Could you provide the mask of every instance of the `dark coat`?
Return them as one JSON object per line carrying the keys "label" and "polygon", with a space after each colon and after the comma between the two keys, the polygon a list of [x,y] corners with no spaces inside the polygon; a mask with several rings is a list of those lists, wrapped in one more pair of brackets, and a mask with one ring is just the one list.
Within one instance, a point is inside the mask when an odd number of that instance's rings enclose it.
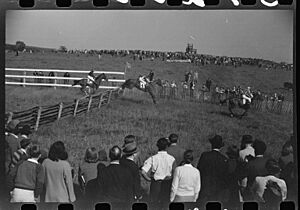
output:
{"label": "dark coat", "polygon": [[269,175],[265,167],[266,163],[267,162],[269,158],[262,156],[264,157],[256,157],[251,160],[248,162],[247,171],[248,176],[246,177],[248,178],[247,185],[248,187],[252,186],[252,185],[254,181],[257,176],[265,176]]}
{"label": "dark coat", "polygon": [[122,157],[120,161],[120,164],[125,167],[129,169],[134,182],[134,195],[138,198],[140,197],[142,193],[141,186],[140,172],[138,166],[134,161],[126,159],[125,157]]}
{"label": "dark coat", "polygon": [[5,135],[5,170],[6,168],[5,172],[8,173],[13,156],[14,152],[16,152],[20,147],[19,139],[14,136],[10,134],[9,133],[6,137]]}
{"label": "dark coat", "polygon": [[218,151],[213,150],[211,151],[202,153],[198,163],[197,167],[200,171],[201,181],[201,188],[199,197],[203,202],[210,201],[224,201],[224,192],[227,188],[226,184],[228,176],[228,162],[227,158]]}
{"label": "dark coat", "polygon": [[132,203],[134,198],[134,183],[129,169],[119,164],[111,164],[108,166],[101,169],[103,170],[98,171],[98,176],[97,178],[99,186],[99,194],[100,196],[99,201],[103,201],[113,203]]}

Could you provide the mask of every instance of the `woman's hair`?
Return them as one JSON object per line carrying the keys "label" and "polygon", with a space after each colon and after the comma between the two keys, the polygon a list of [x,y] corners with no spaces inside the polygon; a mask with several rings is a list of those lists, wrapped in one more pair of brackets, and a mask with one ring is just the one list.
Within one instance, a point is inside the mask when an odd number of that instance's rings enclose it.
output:
{"label": "woman's hair", "polygon": [[41,153],[40,148],[40,146],[35,144],[36,145],[32,145],[28,150],[28,153],[29,157],[33,158],[37,158],[39,157]]}
{"label": "woman's hair", "polygon": [[95,147],[90,147],[92,148],[87,148],[86,151],[84,160],[86,161],[84,162],[93,163],[94,163],[98,161],[98,152]]}
{"label": "woman's hair", "polygon": [[193,151],[191,150],[186,150],[184,153],[184,161],[187,165],[188,164],[192,163],[193,159]]}
{"label": "woman's hair", "polygon": [[62,141],[58,141],[54,143],[50,146],[49,155],[48,153],[48,158],[53,161],[63,160],[67,160],[68,159],[68,155],[65,149],[64,143]]}

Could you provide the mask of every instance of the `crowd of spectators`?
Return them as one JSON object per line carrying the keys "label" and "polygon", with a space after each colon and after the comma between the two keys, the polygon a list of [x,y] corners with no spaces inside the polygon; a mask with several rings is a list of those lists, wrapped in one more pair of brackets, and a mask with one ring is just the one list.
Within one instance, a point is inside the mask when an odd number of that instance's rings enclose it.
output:
{"label": "crowd of spectators", "polygon": [[[282,147],[281,157],[277,160],[265,154],[267,147],[266,142],[256,139],[250,135],[242,135],[240,146],[225,143],[220,135],[215,135],[208,138],[212,150],[201,153],[198,162],[194,151],[190,149],[185,150],[180,145],[178,134],[172,134],[167,137],[163,137],[157,140],[157,153],[148,157],[143,162],[140,158],[139,143],[134,135],[129,135],[124,138],[124,145],[110,147],[107,158],[106,150],[93,147],[86,148],[84,159],[78,166],[78,176],[74,174],[74,170],[68,161],[68,155],[63,141],[57,141],[52,144],[49,149],[41,149],[39,145],[30,139],[30,130],[27,125],[20,128],[18,120],[11,120],[6,127],[6,156],[7,194],[10,202],[57,202],[62,203],[67,202],[76,203],[85,207],[100,202],[108,202],[123,209],[130,208],[132,203],[140,201],[145,202],[156,209],[167,209],[170,202],[196,202],[202,207],[209,201],[221,201],[224,208],[238,209],[243,201],[255,201],[259,203],[262,209],[276,209],[281,201],[290,200],[295,200],[297,196],[297,178],[294,153],[295,149],[295,140],[293,136]],[[140,182],[148,182],[150,186],[149,193]]]}

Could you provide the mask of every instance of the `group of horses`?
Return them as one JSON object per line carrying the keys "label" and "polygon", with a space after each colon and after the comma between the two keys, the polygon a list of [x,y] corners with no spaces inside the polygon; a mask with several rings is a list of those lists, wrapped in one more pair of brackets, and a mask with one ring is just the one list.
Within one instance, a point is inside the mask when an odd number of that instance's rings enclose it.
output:
{"label": "group of horses", "polygon": [[[225,94],[221,94],[220,100],[220,104],[224,104],[225,102],[228,106],[229,111],[231,117],[237,117],[241,118],[246,115],[250,107],[250,103],[242,104],[241,96],[229,91]],[[135,88],[141,91],[148,93],[151,97],[154,104],[157,104],[157,101],[155,93],[155,86],[163,87],[164,81],[160,79],[156,79],[149,82],[143,88],[140,84],[139,79],[128,79],[119,87],[121,91],[122,90],[126,89],[131,89]],[[108,81],[108,78],[103,72],[95,77],[95,81],[91,83],[86,78],[79,80],[75,80],[72,86],[79,85],[81,86],[81,91],[88,95],[93,94],[99,87],[102,81]],[[209,85],[211,85],[211,81],[209,81]]]}

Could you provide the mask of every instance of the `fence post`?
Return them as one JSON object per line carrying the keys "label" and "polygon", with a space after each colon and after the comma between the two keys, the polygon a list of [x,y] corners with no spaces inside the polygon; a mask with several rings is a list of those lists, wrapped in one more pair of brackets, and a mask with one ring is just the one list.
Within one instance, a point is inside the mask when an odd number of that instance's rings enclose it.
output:
{"label": "fence post", "polygon": [[109,104],[111,100],[112,90],[110,90],[109,93],[107,104]]}
{"label": "fence post", "polygon": [[63,107],[63,102],[60,102],[59,104],[59,108],[57,120],[59,120],[61,117],[61,115]]}
{"label": "fence post", "polygon": [[88,113],[90,110],[90,109],[92,101],[92,96],[90,96],[89,99],[87,111]]}
{"label": "fence post", "polygon": [[[54,89],[56,90],[57,79],[54,79],[54,85],[55,83]],[[57,72],[54,72],[54,76],[57,77]]]}
{"label": "fence post", "polygon": [[40,107],[38,107],[37,119],[36,120],[35,129],[33,130],[37,131],[39,124],[40,119],[42,110],[42,109],[41,105]]}
{"label": "fence post", "polygon": [[[23,77],[23,87],[25,87],[26,79],[27,78]],[[26,71],[25,72],[24,70],[23,75],[26,76]]]}
{"label": "fence post", "polygon": [[100,97],[98,105],[98,108],[100,108],[102,103],[103,95],[102,93],[100,96]]}
{"label": "fence post", "polygon": [[73,116],[76,116],[76,114],[79,102],[79,98],[78,100],[77,98],[74,110]]}

